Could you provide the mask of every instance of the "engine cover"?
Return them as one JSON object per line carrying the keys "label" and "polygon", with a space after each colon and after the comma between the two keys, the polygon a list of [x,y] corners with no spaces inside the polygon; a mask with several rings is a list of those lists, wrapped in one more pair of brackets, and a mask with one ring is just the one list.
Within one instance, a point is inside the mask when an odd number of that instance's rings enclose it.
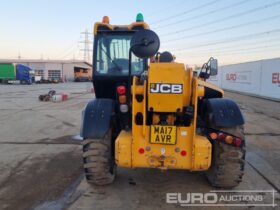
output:
{"label": "engine cover", "polygon": [[186,70],[185,72],[184,64],[178,63],[151,63],[150,68],[148,72],[148,110],[156,112],[175,112],[178,110],[182,110],[184,104],[186,104],[186,91],[187,93],[186,87],[189,85],[185,83],[188,82],[187,77]]}

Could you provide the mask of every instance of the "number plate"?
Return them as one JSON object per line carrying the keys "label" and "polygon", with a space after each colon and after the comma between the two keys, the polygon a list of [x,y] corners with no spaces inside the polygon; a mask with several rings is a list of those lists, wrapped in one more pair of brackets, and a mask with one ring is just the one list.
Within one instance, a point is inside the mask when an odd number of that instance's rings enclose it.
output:
{"label": "number plate", "polygon": [[176,126],[166,126],[152,125],[150,131],[150,141],[151,143],[164,144],[172,144],[170,145],[176,144]]}

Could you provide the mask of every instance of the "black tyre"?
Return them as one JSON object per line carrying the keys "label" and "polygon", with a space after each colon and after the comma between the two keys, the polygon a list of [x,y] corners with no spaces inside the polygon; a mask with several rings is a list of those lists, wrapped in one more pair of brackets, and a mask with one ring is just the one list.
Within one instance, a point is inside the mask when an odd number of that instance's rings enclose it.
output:
{"label": "black tyre", "polygon": [[[212,145],[212,163],[210,169],[206,172],[206,176],[213,187],[217,187],[226,188],[231,188],[235,187],[242,181],[242,177],[244,173],[245,157],[246,152],[245,147],[241,148],[236,147],[222,143],[214,141]],[[220,130],[238,137],[244,140],[244,131],[243,126],[238,126],[231,128],[218,128]]]}
{"label": "black tyre", "polygon": [[114,181],[116,168],[114,160],[112,142],[111,133],[111,129],[103,139],[87,139],[83,141],[83,156],[84,168],[86,180],[90,183],[97,185],[104,185],[112,183]]}

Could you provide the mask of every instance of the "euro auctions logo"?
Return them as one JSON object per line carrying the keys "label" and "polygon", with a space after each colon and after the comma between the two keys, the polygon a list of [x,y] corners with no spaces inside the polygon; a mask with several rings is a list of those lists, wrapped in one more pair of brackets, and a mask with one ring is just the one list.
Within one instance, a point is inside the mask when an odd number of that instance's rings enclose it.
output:
{"label": "euro auctions logo", "polygon": [[218,195],[215,193],[211,193],[188,193],[184,194],[180,193],[167,193],[166,202],[169,203],[178,203],[182,205],[185,205],[190,204],[188,205],[197,204],[216,204],[218,201]]}
{"label": "euro auctions logo", "polygon": [[189,193],[166,193],[166,204],[178,204],[181,206],[230,206],[235,207],[239,206],[248,207],[258,206],[267,207],[274,207],[278,205],[275,202],[275,190],[214,190],[207,193],[201,193],[197,192]]}
{"label": "euro auctions logo", "polygon": [[280,73],[272,73],[272,83],[275,84],[280,84]]}
{"label": "euro auctions logo", "polygon": [[226,76],[226,80],[236,81],[237,75],[234,73],[227,73]]}
{"label": "euro auctions logo", "polygon": [[226,81],[234,83],[251,84],[252,80],[252,71],[248,70],[249,71],[242,71],[230,73],[226,73],[225,77]]}

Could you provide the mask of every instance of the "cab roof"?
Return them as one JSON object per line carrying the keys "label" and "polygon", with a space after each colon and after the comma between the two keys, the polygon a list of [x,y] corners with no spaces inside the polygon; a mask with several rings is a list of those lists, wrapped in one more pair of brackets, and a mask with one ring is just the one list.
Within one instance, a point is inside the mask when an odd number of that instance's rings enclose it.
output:
{"label": "cab roof", "polygon": [[94,26],[94,30],[93,32],[95,36],[98,32],[107,31],[137,31],[143,29],[149,29],[149,27],[147,23],[143,22],[134,22],[129,25],[112,25],[108,23],[98,22],[96,22]]}

